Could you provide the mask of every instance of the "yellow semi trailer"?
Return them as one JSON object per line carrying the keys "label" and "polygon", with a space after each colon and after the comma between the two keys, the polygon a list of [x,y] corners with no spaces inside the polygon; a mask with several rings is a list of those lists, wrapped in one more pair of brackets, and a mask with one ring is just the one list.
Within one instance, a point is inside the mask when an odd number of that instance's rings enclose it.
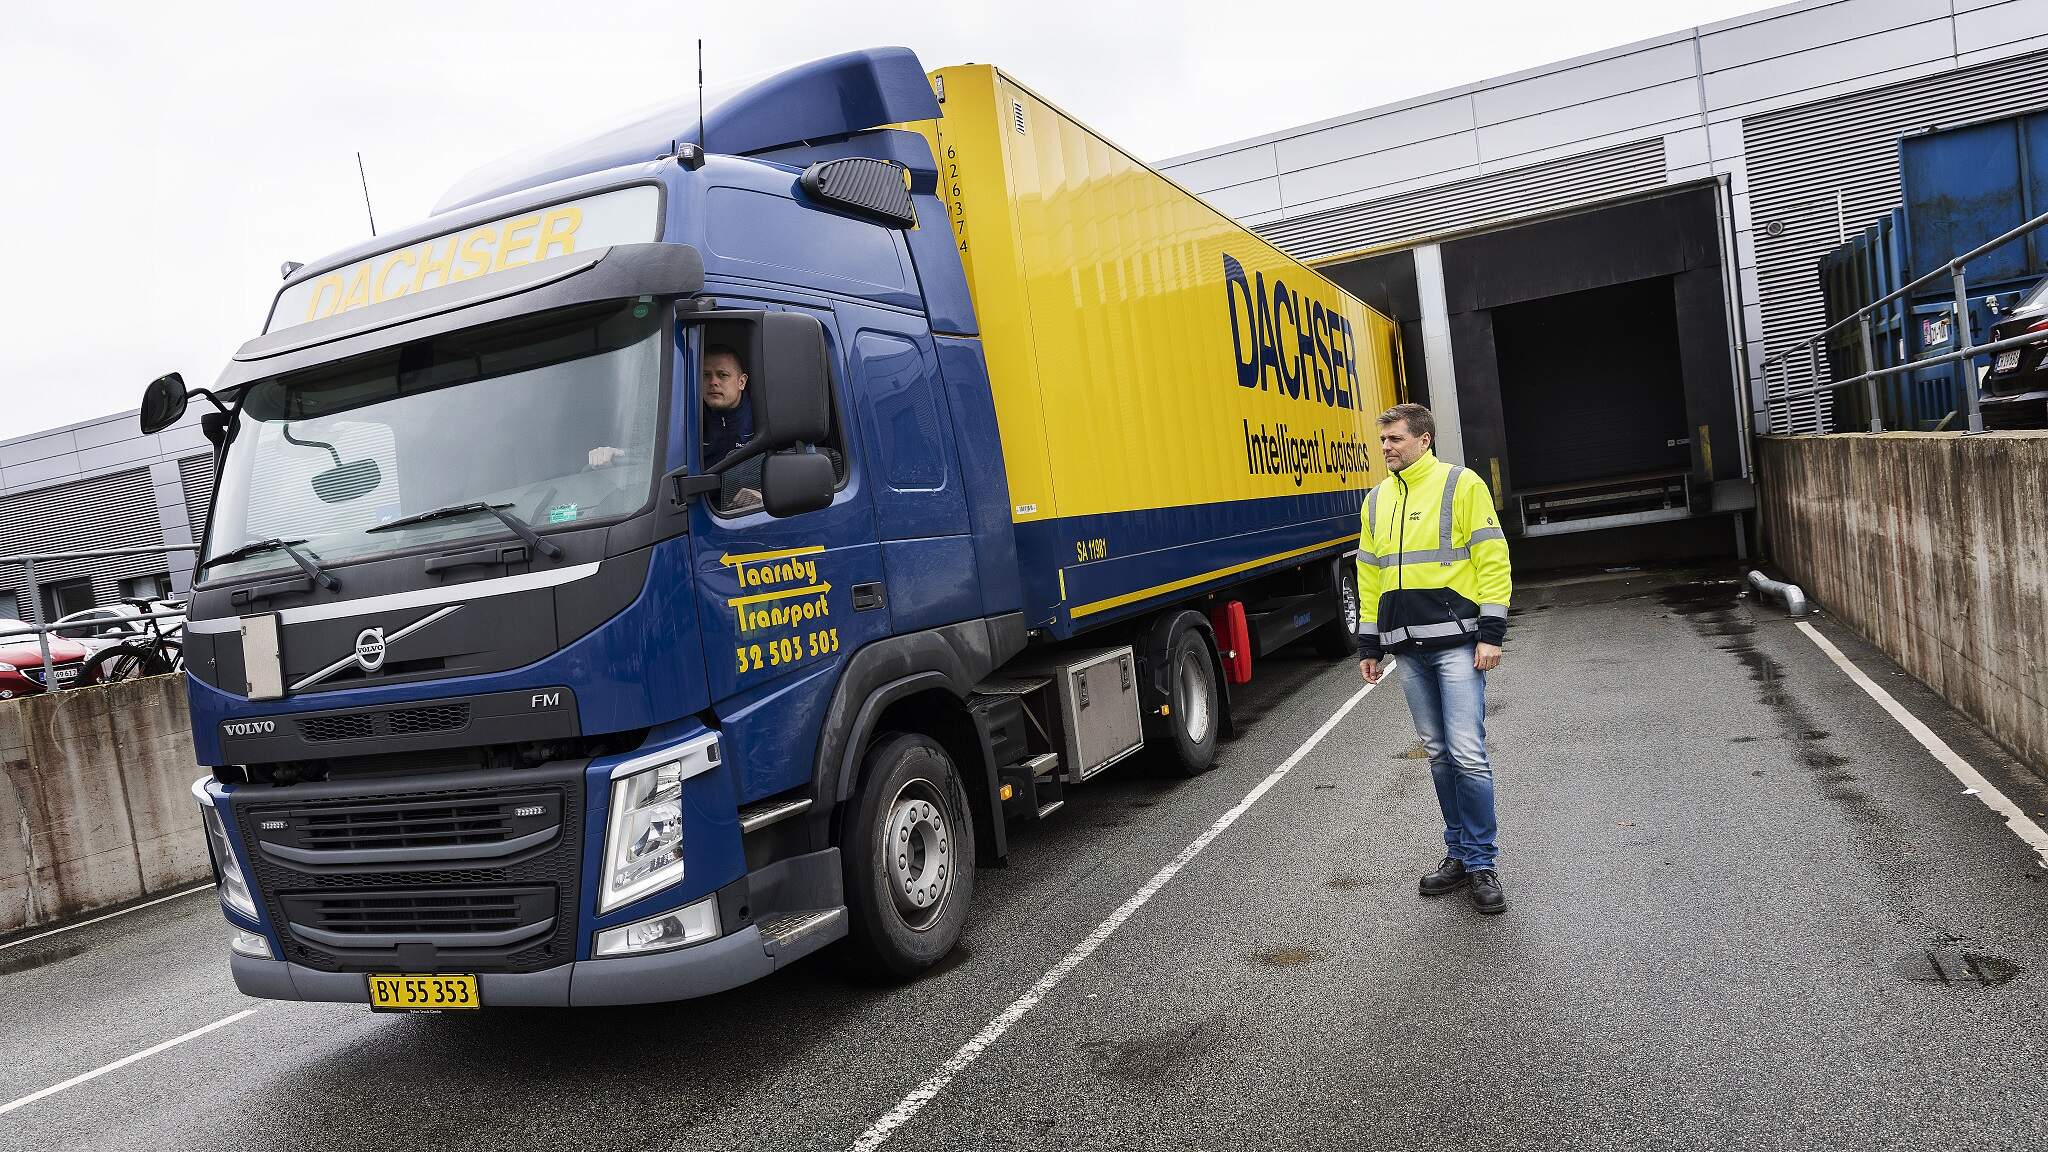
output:
{"label": "yellow semi trailer", "polygon": [[972,294],[996,408],[1026,591],[1036,624],[1061,634],[1255,571],[1336,556],[1354,542],[1362,493],[1383,475],[1372,420],[1400,394],[1397,326],[992,66],[963,64],[930,74],[942,116],[919,124],[937,159],[940,193]]}

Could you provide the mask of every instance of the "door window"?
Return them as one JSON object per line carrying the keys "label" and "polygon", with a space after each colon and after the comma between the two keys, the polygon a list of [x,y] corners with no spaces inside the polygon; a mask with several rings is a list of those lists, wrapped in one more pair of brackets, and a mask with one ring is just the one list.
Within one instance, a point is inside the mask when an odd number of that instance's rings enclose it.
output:
{"label": "door window", "polygon": [[932,382],[916,344],[899,336],[865,331],[855,340],[879,438],[874,455],[884,483],[899,491],[928,491],[943,488],[946,473],[940,427],[940,413]]}
{"label": "door window", "polygon": [[[752,401],[747,392],[755,379],[736,338],[729,343],[714,325],[699,330],[695,393],[699,417],[699,451],[696,468],[707,470],[745,444],[752,434]],[[710,505],[720,517],[740,517],[762,510],[760,490],[764,458],[757,455],[722,472],[720,490]],[[836,404],[826,441],[815,446],[832,460],[837,486],[844,487],[846,470],[840,439]]]}

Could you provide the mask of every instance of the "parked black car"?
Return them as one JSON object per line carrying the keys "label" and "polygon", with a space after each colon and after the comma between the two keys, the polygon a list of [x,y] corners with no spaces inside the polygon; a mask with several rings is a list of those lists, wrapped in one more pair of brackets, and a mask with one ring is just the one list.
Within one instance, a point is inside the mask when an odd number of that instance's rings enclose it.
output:
{"label": "parked black car", "polygon": [[2048,428],[2048,279],[2031,290],[1993,329],[1990,338],[1995,341],[2038,332],[2040,341],[1997,354],[1990,371],[1983,379],[1980,407],[1986,428]]}

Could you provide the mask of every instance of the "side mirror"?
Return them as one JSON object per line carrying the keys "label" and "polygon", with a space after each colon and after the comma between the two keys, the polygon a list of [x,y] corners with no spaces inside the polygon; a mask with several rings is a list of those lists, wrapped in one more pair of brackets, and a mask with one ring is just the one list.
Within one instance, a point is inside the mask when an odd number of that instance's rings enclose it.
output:
{"label": "side mirror", "polygon": [[139,415],[141,431],[146,434],[153,434],[175,425],[186,411],[190,394],[180,373],[172,372],[157,378],[146,387]]}
{"label": "side mirror", "polygon": [[779,518],[798,515],[824,508],[830,504],[836,483],[835,469],[830,456],[820,451],[771,452],[763,460],[761,485],[763,508],[771,516]]}
{"label": "side mirror", "polygon": [[757,330],[759,347],[751,362],[749,385],[756,441],[770,448],[823,442],[830,433],[830,393],[827,346],[822,325],[816,318],[801,313],[771,312],[762,314]]}

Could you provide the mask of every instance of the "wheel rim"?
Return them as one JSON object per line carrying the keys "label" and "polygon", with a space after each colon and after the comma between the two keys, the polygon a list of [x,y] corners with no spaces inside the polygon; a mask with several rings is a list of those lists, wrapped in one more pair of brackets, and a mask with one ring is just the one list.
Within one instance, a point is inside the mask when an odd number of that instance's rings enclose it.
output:
{"label": "wheel rim", "polygon": [[1357,586],[1351,578],[1341,580],[1341,593],[1342,609],[1346,632],[1356,635],[1359,618],[1359,604]]}
{"label": "wheel rim", "polygon": [[953,875],[951,848],[954,838],[945,806],[930,781],[914,780],[906,783],[891,803],[885,822],[884,851],[893,902],[905,925],[922,932],[937,920],[949,897]]}
{"label": "wheel rim", "polygon": [[1209,735],[1212,713],[1208,682],[1203,665],[1206,659],[1197,646],[1183,652],[1179,662],[1176,679],[1177,699],[1175,703],[1180,715],[1184,731],[1191,742],[1198,745],[1204,743]]}

